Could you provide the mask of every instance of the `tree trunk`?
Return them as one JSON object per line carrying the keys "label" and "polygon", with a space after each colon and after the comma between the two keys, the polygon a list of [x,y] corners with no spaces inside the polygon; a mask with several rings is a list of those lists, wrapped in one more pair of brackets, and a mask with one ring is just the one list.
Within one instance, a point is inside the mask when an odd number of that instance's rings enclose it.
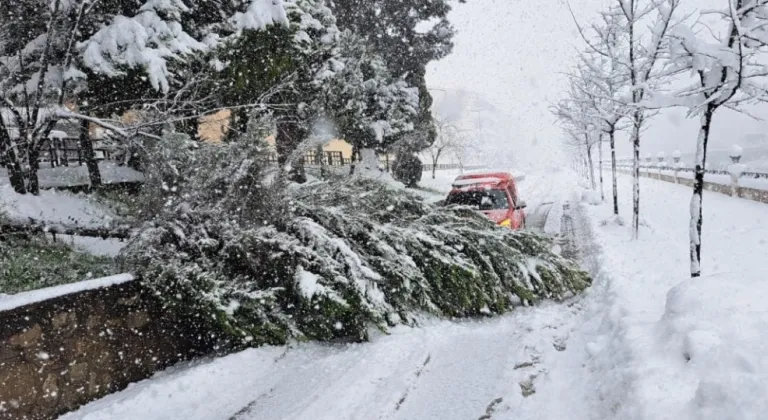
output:
{"label": "tree trunk", "polygon": [[436,167],[439,160],[439,157],[440,153],[438,153],[433,157],[432,162],[433,160],[432,173],[432,179],[435,179],[436,177]]}
{"label": "tree trunk", "polygon": [[278,162],[282,170],[285,170],[288,165],[289,169],[288,177],[291,181],[302,183],[306,182],[306,174],[304,168],[304,156],[298,156],[292,161],[290,161],[292,155],[297,149],[301,141],[301,130],[298,124],[294,122],[278,121],[277,126],[276,146],[278,157]]}
{"label": "tree trunk", "polygon": [[[241,108],[232,112],[230,116],[229,126],[225,137],[224,138],[226,142],[231,142],[236,140],[243,134],[247,132],[248,124],[248,110],[245,108]],[[278,129],[278,136],[279,134],[279,127]]]}
{"label": "tree trunk", "polygon": [[587,167],[591,185],[592,190],[596,190],[596,183],[594,169],[592,156],[591,145],[589,144],[589,140],[587,135],[585,135],[586,141],[585,146],[586,144],[587,156]]}
{"label": "tree trunk", "polygon": [[[192,141],[200,141],[199,132],[199,117],[195,116],[193,112],[189,112],[182,115],[186,118],[177,123],[177,131],[188,135]],[[243,129],[240,126],[239,129]],[[245,128],[247,129],[247,124]],[[247,115],[246,118],[247,121]]]}
{"label": "tree trunk", "polygon": [[640,142],[640,132],[642,121],[642,117],[637,111],[634,116],[634,121],[632,133],[633,155],[633,169],[632,173],[633,177],[633,211],[632,234],[633,239],[639,239],[640,211]]}
{"label": "tree trunk", "polygon": [[95,189],[102,185],[102,181],[98,164],[96,160],[92,142],[89,131],[89,122],[86,120],[81,120],[81,129],[79,137],[79,144],[83,158],[88,169],[90,183],[91,185],[91,189]]}
{"label": "tree trunk", "polygon": [[602,137],[601,133],[598,145],[599,173],[599,177],[601,197],[601,201],[605,201],[604,193],[603,170],[603,160],[602,143],[603,145]]}
{"label": "tree trunk", "polygon": [[693,190],[693,194],[690,205],[690,225],[689,229],[690,241],[690,265],[691,277],[694,278],[701,276],[701,239],[703,219],[702,214],[704,177],[705,173],[707,147],[712,118],[716,107],[710,104],[702,115],[700,125],[695,162],[695,166]]}
{"label": "tree trunk", "polygon": [[6,154],[6,158],[9,160],[6,166],[9,176],[9,180],[15,192],[19,194],[25,194],[28,192],[26,186],[22,170],[20,166],[15,153],[11,152]]}
{"label": "tree trunk", "polygon": [[350,176],[353,175],[356,169],[356,162],[359,157],[360,152],[360,148],[357,142],[353,142],[352,151],[350,157]]}
{"label": "tree trunk", "polygon": [[8,131],[2,127],[0,133],[0,137],[3,155],[8,173],[10,183],[15,192],[19,194],[26,194],[27,190],[19,158],[13,146],[13,142],[10,137]]}
{"label": "tree trunk", "polygon": [[35,146],[28,149],[28,165],[29,169],[27,179],[28,177],[28,190],[31,194],[36,195],[40,195],[40,187],[38,174],[39,166],[39,157],[40,151],[36,144]]}
{"label": "tree trunk", "polygon": [[609,133],[611,154],[612,178],[613,207],[614,215],[619,216],[618,200],[617,177],[617,165],[615,143],[615,129],[616,128],[612,127]]}

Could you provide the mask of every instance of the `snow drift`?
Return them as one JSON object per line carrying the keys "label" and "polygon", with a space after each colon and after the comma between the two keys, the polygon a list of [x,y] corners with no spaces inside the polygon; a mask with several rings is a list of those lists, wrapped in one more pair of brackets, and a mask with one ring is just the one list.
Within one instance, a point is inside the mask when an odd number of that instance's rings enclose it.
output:
{"label": "snow drift", "polygon": [[759,419],[768,413],[768,360],[764,357],[768,352],[768,342],[761,338],[768,327],[768,311],[765,307],[768,295],[763,276],[747,275],[736,278],[729,276],[720,275],[684,281],[671,289],[667,296],[664,316],[659,323],[661,343],[666,343],[667,355],[680,361],[677,365],[679,377],[686,378],[691,390],[695,390],[692,397],[685,406],[682,418],[699,419]]}

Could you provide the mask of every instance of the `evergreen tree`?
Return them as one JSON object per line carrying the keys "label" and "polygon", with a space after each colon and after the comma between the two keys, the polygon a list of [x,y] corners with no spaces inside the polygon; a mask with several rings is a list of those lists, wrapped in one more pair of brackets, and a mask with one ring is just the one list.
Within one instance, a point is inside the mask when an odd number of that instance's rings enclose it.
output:
{"label": "evergreen tree", "polygon": [[413,130],[413,119],[418,115],[419,97],[418,90],[401,78],[396,78],[392,76],[383,59],[360,37],[349,31],[344,31],[340,39],[338,66],[340,70],[327,86],[325,107],[328,113],[332,115],[339,135],[351,143],[356,151],[365,148],[385,150],[403,133]]}
{"label": "evergreen tree", "polygon": [[[447,18],[451,8],[448,0],[405,0],[401,1],[379,0],[334,0],[331,6],[336,14],[339,27],[344,30],[348,29],[365,40],[385,61],[393,77],[402,77],[411,85],[419,88],[419,113],[413,122],[416,131],[400,144],[408,151],[419,150],[429,146],[435,139],[436,134],[431,114],[432,99],[426,85],[426,67],[429,62],[440,59],[448,55],[453,47],[452,39],[454,31]],[[424,29],[431,24],[431,28]]]}

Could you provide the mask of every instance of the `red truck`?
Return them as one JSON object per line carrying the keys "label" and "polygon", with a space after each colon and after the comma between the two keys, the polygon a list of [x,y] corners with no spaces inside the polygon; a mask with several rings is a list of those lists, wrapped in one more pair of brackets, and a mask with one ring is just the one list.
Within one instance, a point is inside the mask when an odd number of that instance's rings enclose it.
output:
{"label": "red truck", "polygon": [[500,226],[516,230],[525,228],[525,214],[524,210],[528,205],[519,198],[514,178],[511,174],[503,172],[489,172],[487,173],[476,173],[459,176],[454,180],[451,191],[445,201],[445,205],[462,205],[474,208],[486,215]]}

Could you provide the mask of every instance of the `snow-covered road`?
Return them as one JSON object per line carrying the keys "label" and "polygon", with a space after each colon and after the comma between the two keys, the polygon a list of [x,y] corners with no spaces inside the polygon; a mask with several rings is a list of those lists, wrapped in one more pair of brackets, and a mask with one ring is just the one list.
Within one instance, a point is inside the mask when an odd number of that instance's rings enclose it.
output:
{"label": "snow-covered road", "polygon": [[[439,322],[417,329],[401,328],[368,344],[334,345],[303,344],[292,348],[265,348],[246,351],[213,361],[198,363],[135,385],[124,391],[91,404],[64,419],[256,419],[260,420],[315,419],[450,419],[519,418],[526,405],[524,394],[537,391],[537,377],[567,348],[568,327],[579,312],[579,305],[563,306],[549,304],[541,307],[524,309],[491,321]],[[536,393],[530,399],[548,400],[547,396]]]}
{"label": "snow-covered road", "polygon": [[[250,350],[218,359],[176,368],[70,413],[63,419],[156,419],[181,418],[186,420],[243,419],[335,419],[479,419],[590,418],[589,372],[585,366],[587,355],[582,336],[574,331],[595,315],[588,313],[590,294],[563,304],[547,303],[534,308],[521,308],[505,316],[494,319],[455,322],[427,320],[421,328],[398,327],[388,335],[381,334],[369,343],[336,345],[300,344],[287,349],[271,347]],[[562,199],[562,192],[575,189],[574,177],[569,174],[558,177],[529,177],[519,186],[531,204]],[[446,185],[437,180],[429,187],[444,191]],[[449,184],[454,175],[445,173],[443,177]]]}

